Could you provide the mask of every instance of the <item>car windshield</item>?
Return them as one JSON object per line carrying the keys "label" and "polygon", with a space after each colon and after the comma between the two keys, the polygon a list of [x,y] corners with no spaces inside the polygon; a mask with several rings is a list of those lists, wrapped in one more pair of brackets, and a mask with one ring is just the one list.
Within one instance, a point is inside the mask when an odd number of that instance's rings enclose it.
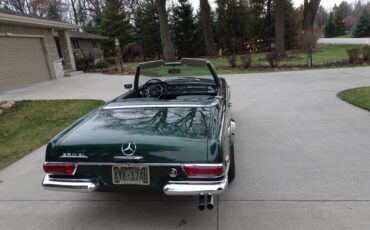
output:
{"label": "car windshield", "polygon": [[172,63],[166,63],[162,62],[162,64],[157,63],[157,65],[151,65],[145,66],[145,63],[143,64],[144,68],[142,68],[140,72],[138,85],[140,86],[152,79],[159,79],[165,81],[171,80],[182,81],[202,81],[202,79],[207,79],[209,84],[214,83],[214,79],[212,73],[209,68],[206,64],[202,65],[193,65],[185,63],[180,62]]}

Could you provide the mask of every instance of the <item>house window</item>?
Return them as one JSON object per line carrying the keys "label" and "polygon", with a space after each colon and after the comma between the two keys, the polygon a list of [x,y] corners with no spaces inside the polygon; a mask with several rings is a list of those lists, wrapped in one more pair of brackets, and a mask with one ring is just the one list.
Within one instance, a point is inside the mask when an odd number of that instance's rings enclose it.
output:
{"label": "house window", "polygon": [[97,48],[97,43],[94,39],[92,42],[92,46],[93,48]]}
{"label": "house window", "polygon": [[72,40],[72,43],[73,49],[79,49],[80,47],[79,41],[77,40]]}

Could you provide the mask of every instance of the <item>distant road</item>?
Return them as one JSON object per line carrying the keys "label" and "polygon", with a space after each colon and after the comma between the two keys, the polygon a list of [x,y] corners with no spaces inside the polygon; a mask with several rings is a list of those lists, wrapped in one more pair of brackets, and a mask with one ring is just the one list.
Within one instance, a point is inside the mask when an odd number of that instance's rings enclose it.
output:
{"label": "distant road", "polygon": [[370,45],[370,38],[319,38],[318,41],[319,44],[365,44]]}

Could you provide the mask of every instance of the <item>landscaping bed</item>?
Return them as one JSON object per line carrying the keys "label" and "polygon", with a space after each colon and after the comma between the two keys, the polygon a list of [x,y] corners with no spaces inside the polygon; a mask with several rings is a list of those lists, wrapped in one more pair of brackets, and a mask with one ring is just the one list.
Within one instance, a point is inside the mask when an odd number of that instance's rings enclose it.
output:
{"label": "landscaping bed", "polygon": [[96,108],[104,103],[103,101],[93,100],[45,100],[43,101],[26,101],[16,102],[14,106],[0,115],[0,169],[9,165],[30,152],[45,144],[54,136],[65,128],[74,121],[85,114]]}

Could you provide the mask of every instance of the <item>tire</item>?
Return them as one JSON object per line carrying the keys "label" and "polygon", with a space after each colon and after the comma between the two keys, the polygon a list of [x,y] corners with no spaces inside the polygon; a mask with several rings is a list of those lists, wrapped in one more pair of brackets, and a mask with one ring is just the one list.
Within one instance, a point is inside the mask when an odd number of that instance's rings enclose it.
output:
{"label": "tire", "polygon": [[235,178],[235,162],[234,151],[234,147],[233,142],[230,148],[230,165],[228,173],[228,179],[229,183],[233,181]]}

